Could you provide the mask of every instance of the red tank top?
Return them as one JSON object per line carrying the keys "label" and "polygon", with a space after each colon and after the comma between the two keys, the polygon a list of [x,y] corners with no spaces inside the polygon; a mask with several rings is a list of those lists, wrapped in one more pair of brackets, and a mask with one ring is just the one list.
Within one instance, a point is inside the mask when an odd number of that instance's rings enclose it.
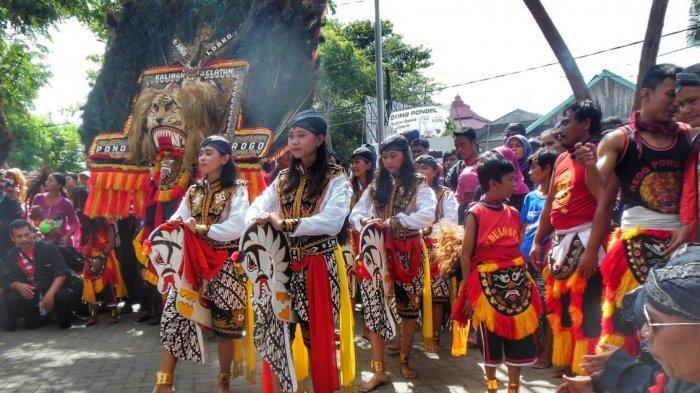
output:
{"label": "red tank top", "polygon": [[476,203],[469,209],[468,214],[472,214],[475,218],[477,223],[477,233],[472,262],[472,270],[480,263],[487,261],[504,262],[506,263],[522,256],[519,247],[521,240],[522,232],[522,228],[517,210],[511,206],[505,205],[500,209],[496,209],[488,207],[481,203]]}
{"label": "red tank top", "polygon": [[585,167],[573,158],[571,153],[565,152],[558,157],[554,168],[552,190],[555,194],[550,217],[553,226],[555,230],[563,230],[575,227],[592,221],[597,204],[595,197],[591,194],[585,183]]}

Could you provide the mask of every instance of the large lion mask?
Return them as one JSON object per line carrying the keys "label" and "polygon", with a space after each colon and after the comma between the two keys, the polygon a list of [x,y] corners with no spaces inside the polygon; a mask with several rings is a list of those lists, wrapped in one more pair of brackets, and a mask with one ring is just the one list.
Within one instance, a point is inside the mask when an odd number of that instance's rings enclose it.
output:
{"label": "large lion mask", "polygon": [[169,152],[172,157],[181,159],[184,167],[188,168],[196,162],[198,147],[202,140],[221,129],[223,113],[223,93],[211,82],[185,80],[182,84],[171,84],[161,90],[147,88],[142,91],[135,102],[129,135],[129,145],[130,159],[136,163],[154,163],[159,153]]}

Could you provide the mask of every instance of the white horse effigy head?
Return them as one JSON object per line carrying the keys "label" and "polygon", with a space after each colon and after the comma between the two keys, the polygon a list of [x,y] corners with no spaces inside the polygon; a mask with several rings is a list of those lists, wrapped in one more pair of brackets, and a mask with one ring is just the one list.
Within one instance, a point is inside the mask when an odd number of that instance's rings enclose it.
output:
{"label": "white horse effigy head", "polygon": [[184,231],[180,225],[175,227],[163,225],[154,230],[149,237],[150,245],[149,259],[152,265],[155,269],[159,278],[157,285],[159,292],[166,293],[171,289],[176,290],[180,288],[182,270],[184,237]]}
{"label": "white horse effigy head", "polygon": [[297,322],[298,317],[292,307],[290,291],[291,271],[291,260],[289,244],[285,235],[281,232],[277,231],[270,225],[260,226],[254,223],[249,226],[242,234],[240,242],[240,250],[244,257],[243,268],[246,274],[253,283],[254,293],[254,301],[258,303],[271,303],[276,317],[285,322]]}

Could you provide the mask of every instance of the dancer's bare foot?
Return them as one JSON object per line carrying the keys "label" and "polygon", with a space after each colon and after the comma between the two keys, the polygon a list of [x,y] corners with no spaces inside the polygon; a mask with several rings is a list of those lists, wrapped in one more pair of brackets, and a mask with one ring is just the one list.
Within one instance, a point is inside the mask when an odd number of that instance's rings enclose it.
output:
{"label": "dancer's bare foot", "polygon": [[563,376],[573,376],[575,375],[570,367],[565,367],[559,369],[553,373],[552,377],[555,378],[563,378]]}
{"label": "dancer's bare foot", "polygon": [[217,393],[231,393],[231,392],[228,385],[222,385],[220,384],[218,388]]}
{"label": "dancer's bare foot", "polygon": [[219,381],[217,393],[231,393],[230,388],[230,382],[231,374],[227,373],[220,373],[218,377],[218,383]]}
{"label": "dancer's bare foot", "polygon": [[408,363],[402,363],[400,364],[401,368],[401,372],[404,378],[409,379],[413,379],[417,377],[417,373],[412,369],[410,367]]}
{"label": "dancer's bare foot", "polygon": [[386,348],[388,355],[395,355],[400,353],[400,343],[398,342],[394,342],[394,343],[387,345]]}
{"label": "dancer's bare foot", "polygon": [[90,326],[94,325],[98,322],[98,318],[96,315],[91,315],[87,320],[86,322],[86,326]]}
{"label": "dancer's bare foot", "polygon": [[151,317],[151,315],[150,311],[148,311],[140,310],[135,321],[136,323],[140,323],[148,321]]}
{"label": "dancer's bare foot", "polygon": [[372,378],[368,381],[362,384],[360,391],[363,392],[368,392],[372,391],[388,382],[388,376],[383,372],[379,372],[373,374]]}
{"label": "dancer's bare foot", "polygon": [[441,345],[440,344],[439,334],[435,334],[434,337],[433,342],[433,346],[434,352],[437,352],[442,349]]}
{"label": "dancer's bare foot", "polygon": [[546,369],[551,367],[551,361],[548,359],[552,356],[548,356],[544,355],[546,356],[542,356],[538,357],[531,367],[534,369]]}
{"label": "dancer's bare foot", "polygon": [[154,388],[153,393],[171,393],[175,392],[175,391],[172,385],[156,385]]}

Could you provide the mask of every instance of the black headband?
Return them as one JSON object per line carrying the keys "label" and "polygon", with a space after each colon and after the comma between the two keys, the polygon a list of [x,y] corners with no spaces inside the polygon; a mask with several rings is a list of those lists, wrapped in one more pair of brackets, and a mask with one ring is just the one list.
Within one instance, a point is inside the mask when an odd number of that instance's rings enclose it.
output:
{"label": "black headband", "polygon": [[202,141],[200,145],[200,149],[209,146],[213,148],[223,155],[232,155],[232,150],[231,143],[223,137],[218,135],[213,135],[206,138]]}
{"label": "black headband", "polygon": [[409,143],[407,139],[401,135],[396,134],[387,138],[380,144],[379,149],[380,153],[381,153],[387,150],[394,150],[407,152],[410,150]]}
{"label": "black headband", "polygon": [[295,127],[299,127],[318,135],[326,135],[328,127],[326,120],[320,112],[312,110],[306,110],[298,113],[292,118],[290,128]]}
{"label": "black headband", "polygon": [[357,158],[361,158],[373,164],[376,162],[376,154],[373,149],[370,144],[370,146],[362,146],[354,150],[350,158],[352,159]]}
{"label": "black headband", "polygon": [[418,164],[424,164],[429,166],[433,169],[437,170],[439,166],[437,160],[433,157],[430,155],[425,154],[427,155],[422,155],[415,159],[415,163]]}

